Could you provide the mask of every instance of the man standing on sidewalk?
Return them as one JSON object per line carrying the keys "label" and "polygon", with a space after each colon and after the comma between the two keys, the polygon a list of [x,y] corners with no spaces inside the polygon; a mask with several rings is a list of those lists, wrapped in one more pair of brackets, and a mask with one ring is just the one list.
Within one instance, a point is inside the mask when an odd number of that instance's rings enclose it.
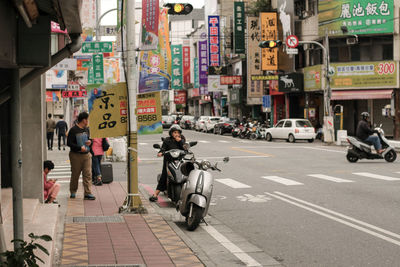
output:
{"label": "man standing on sidewalk", "polygon": [[79,113],[77,124],[70,129],[67,140],[67,144],[70,148],[69,156],[71,167],[70,194],[70,198],[75,198],[78,187],[79,178],[81,173],[83,177],[84,195],[84,199],[89,200],[95,200],[95,196],[91,192],[92,166],[92,162],[90,150],[89,146],[91,145],[89,129],[87,128],[88,124],[88,120],[89,114],[85,112]]}
{"label": "man standing on sidewalk", "polygon": [[63,120],[64,116],[62,115],[61,115],[59,120],[56,125],[56,133],[58,137],[58,150],[61,150],[61,139],[63,142],[63,150],[65,150],[65,143],[66,133],[68,129],[67,123]]}
{"label": "man standing on sidewalk", "polygon": [[52,150],[53,145],[54,133],[55,127],[56,129],[56,124],[54,120],[52,119],[52,115],[50,114],[48,114],[48,118],[46,122],[47,136],[47,138],[48,150]]}

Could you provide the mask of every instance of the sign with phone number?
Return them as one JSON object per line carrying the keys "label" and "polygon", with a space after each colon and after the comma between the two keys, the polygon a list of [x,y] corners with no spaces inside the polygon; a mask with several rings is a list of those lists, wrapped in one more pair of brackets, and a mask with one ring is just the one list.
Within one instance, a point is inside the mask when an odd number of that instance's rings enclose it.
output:
{"label": "sign with phone number", "polygon": [[161,107],[160,92],[152,92],[150,93],[138,94],[137,99],[137,107],[136,112],[137,116],[138,130],[139,135],[152,134],[158,134],[163,132],[162,125],[162,118]]}

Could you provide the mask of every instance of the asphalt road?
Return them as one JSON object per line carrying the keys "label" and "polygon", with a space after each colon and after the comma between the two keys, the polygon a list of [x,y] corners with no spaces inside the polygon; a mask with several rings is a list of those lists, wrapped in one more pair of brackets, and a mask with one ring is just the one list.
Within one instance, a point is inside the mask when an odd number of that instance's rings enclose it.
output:
{"label": "asphalt road", "polygon": [[[232,159],[228,164],[221,164],[222,173],[214,172],[215,181],[212,206],[209,211],[211,216],[207,219],[215,229],[254,260],[252,264],[243,259],[214,233],[204,226],[192,233],[185,230],[181,218],[177,215],[173,207],[155,205],[159,212],[170,217],[170,221],[199,255],[203,257],[204,262],[210,266],[256,265],[265,265],[272,266],[279,263],[285,266],[400,266],[400,167],[400,162],[390,163],[383,161],[362,161],[354,164],[348,163],[345,157],[345,148],[314,143],[300,142],[292,144],[281,141],[267,142],[235,139],[231,137],[185,131],[184,134],[189,141],[199,141],[198,145],[191,148],[198,158],[206,158],[213,162],[220,160],[227,155]],[[139,142],[139,172],[141,188],[148,191],[155,186],[157,173],[161,171],[162,161],[156,158],[156,152],[151,145],[160,142],[160,136],[141,136]],[[275,258],[275,263],[268,255]]]}

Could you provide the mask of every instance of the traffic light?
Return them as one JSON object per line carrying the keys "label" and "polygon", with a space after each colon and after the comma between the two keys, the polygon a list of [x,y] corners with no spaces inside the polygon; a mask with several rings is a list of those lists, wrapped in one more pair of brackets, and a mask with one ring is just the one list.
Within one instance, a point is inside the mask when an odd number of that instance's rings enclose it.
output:
{"label": "traffic light", "polygon": [[193,8],[194,7],[190,4],[178,3],[172,3],[168,4],[165,4],[164,7],[168,8],[168,14],[171,15],[187,15],[192,12]]}
{"label": "traffic light", "polygon": [[282,41],[278,40],[270,40],[266,41],[262,41],[259,43],[259,47],[262,48],[276,48],[281,46],[282,45]]}

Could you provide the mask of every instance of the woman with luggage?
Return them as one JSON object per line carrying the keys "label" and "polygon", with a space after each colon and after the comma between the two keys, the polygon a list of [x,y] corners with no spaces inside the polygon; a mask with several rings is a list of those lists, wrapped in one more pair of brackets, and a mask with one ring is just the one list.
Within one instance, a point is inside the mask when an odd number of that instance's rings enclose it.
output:
{"label": "woman with luggage", "polygon": [[109,148],[110,146],[108,142],[107,138],[94,138],[92,141],[91,151],[92,153],[92,176],[93,184],[97,186],[101,186],[103,184],[102,177],[101,168],[101,164],[102,158],[104,154]]}

